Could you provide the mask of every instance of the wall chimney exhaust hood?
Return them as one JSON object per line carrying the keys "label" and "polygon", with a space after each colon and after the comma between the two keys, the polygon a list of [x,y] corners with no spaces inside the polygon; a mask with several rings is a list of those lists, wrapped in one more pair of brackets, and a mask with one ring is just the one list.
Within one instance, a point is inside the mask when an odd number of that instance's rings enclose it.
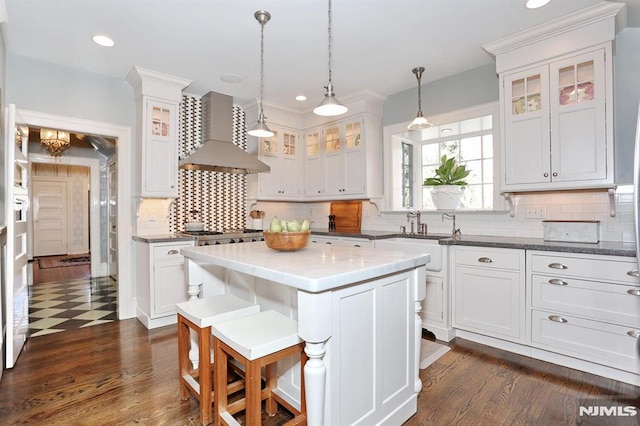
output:
{"label": "wall chimney exhaust hood", "polygon": [[213,92],[209,92],[202,97],[202,146],[198,148],[189,156],[179,161],[179,167],[182,169],[211,171],[242,174],[269,172],[270,167],[236,145],[232,143],[233,129],[233,100],[231,96]]}

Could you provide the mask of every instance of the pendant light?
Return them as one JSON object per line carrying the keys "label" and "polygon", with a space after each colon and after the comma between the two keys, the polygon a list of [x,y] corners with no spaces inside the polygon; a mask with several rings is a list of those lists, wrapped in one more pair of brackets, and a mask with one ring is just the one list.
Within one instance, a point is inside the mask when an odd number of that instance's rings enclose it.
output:
{"label": "pendant light", "polygon": [[249,135],[264,138],[273,136],[274,132],[270,130],[265,120],[263,109],[264,74],[264,27],[271,18],[270,12],[260,10],[255,12],[254,16],[261,26],[261,49],[260,54],[261,58],[260,71],[260,86],[259,112],[257,123],[248,133]]}
{"label": "pendant light", "polygon": [[324,100],[312,111],[317,115],[324,116],[335,116],[343,114],[347,112],[348,108],[343,105],[337,100],[333,91],[332,78],[332,71],[331,67],[332,59],[332,51],[331,53],[332,42],[331,23],[332,25],[331,0],[328,0],[328,62],[329,76],[328,85],[324,86],[326,91]]}
{"label": "pendant light", "polygon": [[416,118],[408,125],[408,130],[418,130],[430,128],[434,125],[428,121],[423,115],[421,108],[421,76],[425,69],[424,67],[417,67],[412,69],[412,72],[416,75],[418,83],[418,110]]}

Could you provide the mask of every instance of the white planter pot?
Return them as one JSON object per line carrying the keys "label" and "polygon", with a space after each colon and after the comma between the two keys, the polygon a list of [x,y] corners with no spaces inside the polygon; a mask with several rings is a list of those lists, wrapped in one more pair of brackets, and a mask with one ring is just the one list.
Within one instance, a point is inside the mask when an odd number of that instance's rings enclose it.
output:
{"label": "white planter pot", "polygon": [[451,210],[458,209],[460,205],[463,187],[458,185],[444,185],[440,186],[435,186],[431,191],[432,200],[438,210]]}

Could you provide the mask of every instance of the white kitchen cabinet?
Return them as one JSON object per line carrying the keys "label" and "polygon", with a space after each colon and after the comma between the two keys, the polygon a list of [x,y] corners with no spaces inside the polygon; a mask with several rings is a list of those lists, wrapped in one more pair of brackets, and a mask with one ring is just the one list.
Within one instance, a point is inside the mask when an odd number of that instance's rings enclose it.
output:
{"label": "white kitchen cabinet", "polygon": [[323,196],[325,188],[325,175],[324,158],[321,152],[321,146],[322,128],[314,128],[305,133],[304,180],[305,184],[304,193],[304,197],[311,199]]}
{"label": "white kitchen cabinet", "polygon": [[298,131],[283,127],[271,126],[274,136],[260,139],[260,159],[271,167],[271,172],[259,174],[259,183],[260,199],[271,200],[299,200],[302,190],[300,171],[300,140]]}
{"label": "white kitchen cabinet", "polygon": [[564,253],[528,251],[527,262],[530,266],[527,280],[531,326],[529,330],[531,345],[538,348],[631,372],[637,373],[636,339],[640,333],[640,281],[633,271],[638,270],[633,258]]}
{"label": "white kitchen cabinet", "polygon": [[139,165],[136,178],[139,197],[162,198],[176,198],[178,194],[178,106],[182,97],[182,89],[191,83],[191,81],[148,70],[138,67],[134,67],[127,77],[128,82],[135,88],[136,110],[136,157]]}
{"label": "white kitchen cabinet", "polygon": [[[529,188],[542,189],[554,189],[559,186],[576,188],[612,184],[613,177],[609,162],[613,154],[613,144],[606,130],[606,101],[612,97],[606,93],[608,85],[604,77],[612,74],[606,71],[604,47],[591,52],[554,61],[544,65],[502,76],[504,95],[503,103],[504,143],[504,191],[512,191]],[[609,72],[612,64],[608,64]]]}
{"label": "white kitchen cabinet", "polygon": [[142,241],[136,241],[136,261],[138,266],[136,271],[137,307],[137,318],[149,329],[177,323],[175,304],[188,300],[187,286],[185,281],[184,258],[180,253],[180,249],[194,246],[192,241],[150,243]]}
{"label": "white kitchen cabinet", "polygon": [[450,293],[448,265],[448,247],[439,244],[437,240],[426,240],[410,238],[393,238],[389,239],[377,239],[373,241],[376,248],[392,250],[399,250],[414,253],[425,253],[430,255],[430,260],[425,267],[425,273],[426,295],[422,302],[422,309],[420,313],[423,328],[433,333],[438,340],[451,341],[455,336],[455,332],[451,326]]}
{"label": "white kitchen cabinet", "polygon": [[363,162],[363,149],[362,144],[363,122],[362,118],[351,118],[323,128],[323,141],[325,168],[325,196],[340,198],[344,196],[351,196],[355,194],[365,194],[365,170]]}
{"label": "white kitchen cabinet", "polygon": [[374,247],[374,241],[366,238],[348,237],[329,236],[311,235],[310,243],[325,244],[331,244],[341,246],[364,247]]}
{"label": "white kitchen cabinet", "polygon": [[487,44],[482,47],[495,56],[500,81],[502,170],[501,177],[501,191],[508,192],[597,188],[610,188],[614,183],[613,116],[613,65],[612,44],[620,25],[616,22],[618,13],[624,5],[610,2],[602,2],[593,6]]}
{"label": "white kitchen cabinet", "polygon": [[453,327],[463,330],[518,343],[525,342],[525,250],[493,248],[455,246],[450,249],[452,272]]}

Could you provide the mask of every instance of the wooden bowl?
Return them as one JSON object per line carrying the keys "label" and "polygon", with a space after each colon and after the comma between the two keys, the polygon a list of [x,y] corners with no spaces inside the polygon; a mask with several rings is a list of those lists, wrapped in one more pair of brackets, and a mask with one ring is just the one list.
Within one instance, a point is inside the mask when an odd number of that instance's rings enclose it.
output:
{"label": "wooden bowl", "polygon": [[308,245],[311,233],[310,231],[298,232],[276,232],[264,231],[263,233],[265,242],[268,248],[280,251],[293,251],[301,249]]}

